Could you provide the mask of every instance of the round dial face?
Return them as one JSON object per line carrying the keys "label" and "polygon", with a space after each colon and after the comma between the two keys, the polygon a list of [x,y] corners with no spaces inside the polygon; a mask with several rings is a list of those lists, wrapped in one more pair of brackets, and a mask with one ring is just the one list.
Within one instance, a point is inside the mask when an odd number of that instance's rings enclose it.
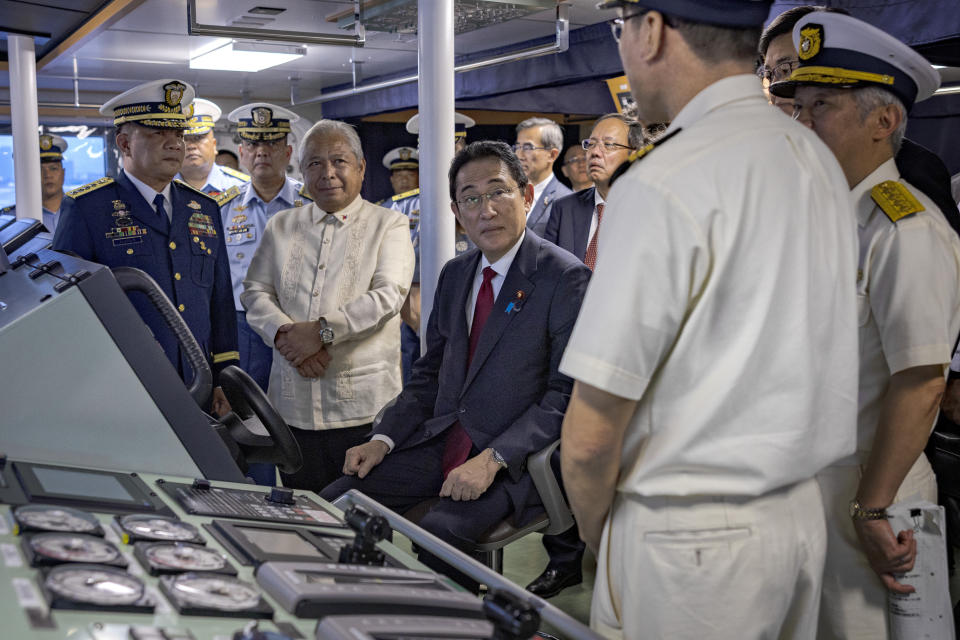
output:
{"label": "round dial face", "polygon": [[64,562],[109,563],[120,557],[119,551],[111,544],[99,538],[87,535],[64,533],[45,533],[35,535],[30,539],[29,543],[34,552],[46,558]]}
{"label": "round dial face", "polygon": [[223,569],[226,565],[226,560],[217,552],[206,548],[193,545],[179,544],[157,544],[146,549],[144,553],[149,562],[156,567],[186,571],[211,571]]}
{"label": "round dial face", "polygon": [[187,601],[197,606],[228,611],[236,611],[254,608],[260,603],[260,596],[255,587],[245,582],[231,578],[207,576],[195,574],[184,574],[173,579],[171,583],[172,592],[182,601]]}
{"label": "round dial face", "polygon": [[197,529],[191,524],[167,517],[152,515],[129,515],[120,519],[120,525],[132,535],[139,538],[163,541],[184,541],[197,539],[199,535]]}
{"label": "round dial face", "polygon": [[106,606],[114,606],[134,604],[144,596],[144,584],[136,577],[121,570],[108,568],[72,566],[67,565],[54,568],[46,577],[45,584],[48,589],[55,594],[73,601]]}
{"label": "round dial face", "polygon": [[99,530],[99,524],[94,516],[86,512],[71,508],[39,505],[26,505],[17,508],[14,512],[14,517],[22,528],[49,531],[59,531],[79,533],[91,533]]}

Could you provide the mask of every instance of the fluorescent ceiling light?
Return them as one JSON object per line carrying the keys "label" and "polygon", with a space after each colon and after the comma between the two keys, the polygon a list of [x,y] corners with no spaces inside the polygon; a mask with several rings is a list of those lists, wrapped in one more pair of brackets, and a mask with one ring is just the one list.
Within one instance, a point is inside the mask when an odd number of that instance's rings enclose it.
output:
{"label": "fluorescent ceiling light", "polygon": [[204,69],[249,72],[254,72],[279,65],[304,56],[306,52],[306,47],[291,45],[231,41],[225,44],[190,59],[189,65],[191,69]]}

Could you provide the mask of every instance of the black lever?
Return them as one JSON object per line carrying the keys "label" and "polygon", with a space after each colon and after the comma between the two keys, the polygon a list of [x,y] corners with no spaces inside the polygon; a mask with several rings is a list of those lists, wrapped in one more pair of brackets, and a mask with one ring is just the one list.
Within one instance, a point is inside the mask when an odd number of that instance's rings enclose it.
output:
{"label": "black lever", "polygon": [[383,566],[385,562],[384,553],[375,547],[377,543],[391,535],[392,531],[385,517],[375,516],[358,506],[353,506],[345,512],[344,517],[345,521],[357,534],[353,542],[342,547],[340,551],[339,563],[352,564]]}

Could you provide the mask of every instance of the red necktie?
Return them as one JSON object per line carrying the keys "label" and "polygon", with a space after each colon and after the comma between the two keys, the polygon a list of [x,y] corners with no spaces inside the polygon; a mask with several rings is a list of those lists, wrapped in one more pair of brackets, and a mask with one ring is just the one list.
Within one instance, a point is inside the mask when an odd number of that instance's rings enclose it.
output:
{"label": "red necktie", "polygon": [[604,203],[597,203],[597,227],[592,237],[589,242],[586,252],[584,262],[592,271],[594,269],[597,257],[598,241],[599,230],[604,207]]}
{"label": "red necktie", "polygon": [[[492,280],[498,273],[490,267],[484,267],[483,272],[483,281],[479,290],[475,306],[469,339],[468,368],[475,352],[481,333],[494,305],[494,300]],[[464,463],[468,458],[473,444],[468,434],[458,420],[450,429],[447,436],[442,461],[443,477],[446,478],[450,471]]]}

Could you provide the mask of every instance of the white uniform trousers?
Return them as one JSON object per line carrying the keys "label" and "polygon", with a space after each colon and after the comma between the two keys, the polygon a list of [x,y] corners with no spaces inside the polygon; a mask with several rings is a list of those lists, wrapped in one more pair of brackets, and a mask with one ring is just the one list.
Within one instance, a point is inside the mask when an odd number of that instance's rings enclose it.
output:
{"label": "white uniform trousers", "polygon": [[[824,576],[820,621],[817,636],[818,640],[847,639],[883,640],[888,638],[886,590],[861,550],[849,513],[849,503],[855,497],[862,473],[862,467],[858,465],[834,465],[820,472],[817,477],[824,501],[828,535],[828,548]],[[937,504],[937,493],[935,476],[925,455],[921,454],[901,484],[894,502],[926,500]]]}
{"label": "white uniform trousers", "polygon": [[815,636],[826,541],[822,502],[816,482],[811,479],[756,497],[693,496],[689,497],[643,497],[618,494],[604,527],[591,610],[591,627],[608,638],[660,638],[674,640],[751,640],[784,638],[811,639]]}

